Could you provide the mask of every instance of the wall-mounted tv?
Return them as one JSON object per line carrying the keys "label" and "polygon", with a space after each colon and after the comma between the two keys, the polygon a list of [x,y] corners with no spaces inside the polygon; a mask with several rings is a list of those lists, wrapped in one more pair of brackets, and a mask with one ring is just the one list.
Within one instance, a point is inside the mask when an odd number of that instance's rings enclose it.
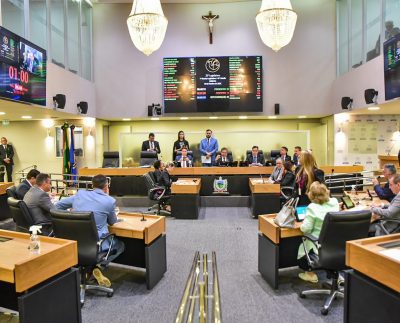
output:
{"label": "wall-mounted tv", "polygon": [[205,112],[209,113],[216,112],[262,112],[263,108],[262,99],[262,56],[233,56],[217,57],[213,57],[195,57],[173,58],[164,58],[163,63],[163,87],[164,109],[165,113],[198,113]]}
{"label": "wall-mounted tv", "polygon": [[384,67],[385,89],[385,100],[390,100],[395,98],[400,97],[400,33],[384,42]]}
{"label": "wall-mounted tv", "polygon": [[0,97],[25,102],[46,106],[46,50],[39,47],[19,36],[0,26]]}

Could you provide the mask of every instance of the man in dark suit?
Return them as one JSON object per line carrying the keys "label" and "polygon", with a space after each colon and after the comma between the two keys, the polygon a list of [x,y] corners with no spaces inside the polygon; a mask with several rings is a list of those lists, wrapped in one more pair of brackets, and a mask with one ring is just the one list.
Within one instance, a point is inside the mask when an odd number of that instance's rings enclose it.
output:
{"label": "man in dark suit", "polygon": [[183,147],[181,150],[181,155],[177,155],[176,158],[177,167],[193,167],[192,156],[188,155],[188,151],[186,147]]}
{"label": "man in dark suit", "polygon": [[[51,200],[49,193],[51,189],[51,180],[49,175],[44,173],[39,173],[36,178],[36,185],[30,188],[28,192],[25,195],[23,200],[26,204],[30,211],[34,224],[51,223],[50,209],[56,208],[55,207]],[[42,231],[45,235],[51,232],[51,225],[47,225],[42,227]]]}
{"label": "man in dark suit", "polygon": [[282,159],[282,163],[289,161],[291,161],[291,157],[287,154],[288,152],[288,148],[286,146],[282,146],[280,149],[280,158]]}
{"label": "man in dark suit", "polygon": [[[13,161],[14,151],[12,145],[8,144],[7,139],[4,137],[1,138],[0,153],[0,164],[5,166],[5,170],[7,174],[7,178],[8,182],[12,182],[12,171],[14,163]],[[3,173],[1,174],[0,175],[0,182],[4,182],[4,173]]]}
{"label": "man in dark suit", "polygon": [[393,201],[391,200],[397,195],[395,194],[394,194],[389,186],[389,180],[395,176],[397,172],[396,168],[394,164],[385,164],[383,170],[383,176],[388,180],[383,187],[380,184],[379,180],[374,178],[372,181],[376,193],[381,200],[386,200],[389,202]]}
{"label": "man in dark suit", "polygon": [[218,166],[230,166],[233,162],[232,156],[228,155],[228,151],[226,147],[222,148],[220,153],[221,154],[217,155],[215,162],[217,167]]}
{"label": "man in dark suit", "polygon": [[158,155],[159,154],[161,153],[159,142],[155,141],[155,137],[154,133],[150,133],[149,136],[149,140],[145,141],[143,141],[141,151],[156,151]]}
{"label": "man in dark suit", "polygon": [[25,180],[24,180],[17,186],[16,190],[16,194],[18,198],[18,199],[23,200],[23,199],[25,195],[30,189],[32,187],[36,184],[36,177],[41,173],[36,169],[31,169],[28,173]]}
{"label": "man in dark suit", "polygon": [[259,149],[258,146],[253,146],[252,149],[252,153],[247,156],[246,161],[247,162],[249,166],[264,166],[265,164],[265,162],[263,154],[259,153]]}
{"label": "man in dark suit", "polygon": [[302,148],[300,146],[296,146],[294,147],[293,164],[297,167],[299,164],[300,155],[302,150]]}

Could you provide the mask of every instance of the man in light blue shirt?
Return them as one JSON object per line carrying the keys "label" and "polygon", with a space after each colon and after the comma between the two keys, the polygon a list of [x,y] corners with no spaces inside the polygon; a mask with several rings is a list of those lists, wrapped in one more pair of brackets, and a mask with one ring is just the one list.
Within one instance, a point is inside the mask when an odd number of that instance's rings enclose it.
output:
{"label": "man in light blue shirt", "polygon": [[202,162],[202,166],[209,167],[213,166],[215,163],[216,154],[218,150],[218,143],[217,139],[213,138],[212,135],[212,130],[208,129],[206,131],[206,138],[202,139],[200,143],[200,149]]}
{"label": "man in light blue shirt", "polygon": [[[109,232],[108,225],[112,225],[119,221],[115,212],[116,202],[114,198],[109,196],[109,190],[107,178],[103,175],[97,175],[92,178],[93,189],[92,191],[84,190],[78,190],[77,194],[73,196],[60,200],[56,205],[56,208],[64,210],[71,209],[78,212],[89,211],[93,212],[99,237],[100,239],[105,237]],[[106,264],[110,262],[120,255],[124,250],[124,243],[114,237],[111,251]],[[98,279],[99,285],[111,285],[108,279],[102,275],[100,271],[100,279],[103,283],[100,282],[96,274],[99,275],[99,273],[96,269],[92,272],[97,281]],[[106,240],[102,245],[102,251],[107,251],[110,245],[110,241]],[[108,280],[108,284],[103,282]]]}

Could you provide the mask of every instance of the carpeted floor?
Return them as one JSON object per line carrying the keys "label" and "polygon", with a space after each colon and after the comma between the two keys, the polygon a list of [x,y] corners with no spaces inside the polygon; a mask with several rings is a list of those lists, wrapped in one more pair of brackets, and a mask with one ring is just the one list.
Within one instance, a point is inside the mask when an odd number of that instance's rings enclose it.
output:
{"label": "carpeted floor", "polygon": [[[115,265],[110,266],[106,273],[112,280],[115,293],[111,299],[101,294],[88,293],[85,304],[82,310],[83,322],[166,322],[170,323],[174,321],[176,313],[196,250],[210,253],[216,250],[221,293],[222,313],[223,322],[286,322],[341,322],[343,318],[343,300],[336,300],[330,313],[325,317],[320,314],[320,308],[323,303],[323,298],[317,296],[313,298],[301,299],[298,296],[299,291],[315,287],[316,285],[300,281],[297,277],[299,270],[295,268],[281,271],[281,283],[278,291],[271,289],[258,272],[257,265],[257,220],[252,219],[248,208],[216,208],[203,208],[199,220],[176,220],[172,218],[167,218],[167,260],[168,270],[163,279],[150,291],[145,288],[144,271]],[[120,208],[125,211],[138,210],[133,208]],[[5,228],[10,229],[13,223],[7,223]]]}

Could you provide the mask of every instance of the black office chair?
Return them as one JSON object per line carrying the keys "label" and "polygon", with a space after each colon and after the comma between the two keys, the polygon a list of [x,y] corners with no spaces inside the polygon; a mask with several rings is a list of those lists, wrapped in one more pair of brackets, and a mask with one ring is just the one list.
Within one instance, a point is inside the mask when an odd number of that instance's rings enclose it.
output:
{"label": "black office chair", "polygon": [[119,167],[119,152],[117,151],[114,151],[110,152],[104,152],[103,155],[103,162],[102,167],[105,168],[115,168]]}
{"label": "black office chair", "polygon": [[[400,220],[398,219],[380,219],[382,220],[378,220],[376,224],[379,226],[383,235],[387,235],[396,233],[400,233]],[[388,227],[388,224],[393,224],[395,225],[391,228]]]}
{"label": "black office chair", "polygon": [[148,208],[148,212],[147,213],[161,215],[159,214],[166,215],[172,214],[166,210],[161,209],[170,198],[170,195],[166,195],[166,188],[162,186],[158,186],[157,183],[154,172],[149,172],[143,175],[148,193],[148,198],[152,201],[158,202],[152,206]]}
{"label": "black office chair", "polygon": [[140,158],[140,166],[144,166],[151,167],[154,163],[157,159],[158,160],[157,152],[153,151],[141,151]]}
{"label": "black office chair", "polygon": [[[84,303],[86,290],[98,290],[106,293],[107,297],[112,297],[114,292],[112,288],[96,285],[91,285],[87,284],[87,275],[91,273],[94,266],[101,265],[107,260],[110,255],[112,247],[112,243],[115,235],[111,234],[100,240],[99,239],[93,212],[72,212],[61,210],[53,209],[50,211],[52,219],[55,237],[65,239],[73,240],[77,241],[78,247],[78,263],[81,279],[81,286],[80,299],[82,306]],[[106,251],[101,251],[101,247],[104,241],[110,241],[110,248]]]}
{"label": "black office chair", "polygon": [[[326,271],[329,278],[332,278],[332,284],[330,289],[309,290],[300,292],[300,298],[305,298],[306,295],[319,294],[329,295],[320,313],[327,316],[332,302],[338,296],[343,297],[344,295],[338,285],[339,271],[346,269],[345,259],[346,249],[346,241],[359,239],[367,237],[371,218],[371,213],[368,209],[363,211],[347,212],[331,212],[327,213],[324,220],[319,238],[316,238],[306,234],[303,238],[303,246],[305,250],[308,263],[313,270],[317,270],[321,269]],[[318,255],[313,254],[310,256],[304,243],[307,239],[311,241],[318,247]]]}
{"label": "black office chair", "polygon": [[[247,156],[252,154],[252,150],[247,150],[246,153],[246,158]],[[263,150],[258,150],[258,154],[261,155],[259,154],[263,155]]]}
{"label": "black office chair", "polygon": [[280,157],[280,150],[271,150],[270,155],[270,160],[266,163],[268,163],[268,166],[275,166],[276,164],[276,159]]}
{"label": "black office chair", "polygon": [[18,195],[17,197],[16,188],[18,188],[14,185],[12,186],[7,188],[6,191],[8,197],[12,197],[13,198],[19,200]]}

